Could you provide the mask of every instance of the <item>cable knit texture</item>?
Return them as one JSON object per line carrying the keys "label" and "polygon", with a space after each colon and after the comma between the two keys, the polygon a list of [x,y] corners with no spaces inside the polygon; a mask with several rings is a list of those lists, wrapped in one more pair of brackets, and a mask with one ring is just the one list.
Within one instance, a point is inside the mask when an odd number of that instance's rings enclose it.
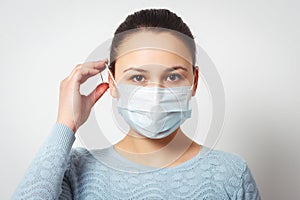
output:
{"label": "cable knit texture", "polygon": [[14,199],[110,199],[208,199],[235,199],[252,200],[260,199],[259,192],[255,182],[245,160],[237,155],[217,150],[209,150],[205,147],[193,158],[176,166],[167,168],[154,168],[142,165],[129,160],[117,152],[113,146],[104,149],[87,151],[85,148],[72,148],[75,138],[71,129],[62,124],[56,123],[53,127],[49,136],[40,148],[35,158],[32,162],[12,197]]}

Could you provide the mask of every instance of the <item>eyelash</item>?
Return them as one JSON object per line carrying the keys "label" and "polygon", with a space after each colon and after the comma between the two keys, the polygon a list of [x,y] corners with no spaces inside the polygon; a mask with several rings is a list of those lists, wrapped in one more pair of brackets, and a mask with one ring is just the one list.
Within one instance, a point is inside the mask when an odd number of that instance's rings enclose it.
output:
{"label": "eyelash", "polygon": [[140,76],[145,79],[145,77],[143,75],[137,74],[132,76],[131,75],[130,80],[131,80],[135,82],[141,82],[139,81],[133,80],[136,78],[139,76]]}
{"label": "eyelash", "polygon": [[[171,76],[176,76],[176,78],[179,79],[175,81],[182,80],[183,78],[180,74],[174,73],[172,73],[168,75],[167,78]],[[173,82],[173,81],[172,80],[172,82]]]}
{"label": "eyelash", "polygon": [[[180,80],[184,79],[183,78],[180,74],[174,73],[172,73],[168,75],[165,79],[167,82],[167,79],[171,76],[176,76],[177,80],[171,81],[174,82]],[[144,80],[145,78],[143,75],[139,74],[134,74],[136,75],[132,75],[130,78],[130,80],[134,81],[135,82],[143,82],[141,81],[134,80],[139,76],[141,76]]]}

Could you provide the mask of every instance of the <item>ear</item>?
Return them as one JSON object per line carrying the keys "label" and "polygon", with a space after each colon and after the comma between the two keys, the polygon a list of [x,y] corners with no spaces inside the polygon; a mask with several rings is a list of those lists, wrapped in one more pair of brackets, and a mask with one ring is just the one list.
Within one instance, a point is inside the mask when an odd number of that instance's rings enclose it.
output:
{"label": "ear", "polygon": [[192,94],[192,96],[195,96],[198,85],[199,71],[199,67],[197,66],[195,66],[194,73],[194,84]]}
{"label": "ear", "polygon": [[111,77],[111,73],[108,73],[108,80],[110,93],[113,98],[118,98],[118,94],[116,86],[113,80],[113,77]]}

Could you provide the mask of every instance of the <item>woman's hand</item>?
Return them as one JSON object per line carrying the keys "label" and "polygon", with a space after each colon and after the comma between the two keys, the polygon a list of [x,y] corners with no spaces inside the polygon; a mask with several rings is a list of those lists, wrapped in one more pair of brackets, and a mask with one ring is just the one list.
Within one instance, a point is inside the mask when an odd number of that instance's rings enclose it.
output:
{"label": "woman's hand", "polygon": [[73,70],[70,75],[60,82],[59,107],[58,111],[57,122],[65,125],[72,129],[74,134],[80,126],[86,121],[90,113],[92,107],[108,88],[108,83],[101,83],[87,96],[80,94],[80,85],[86,81],[89,78],[97,74],[105,69],[105,63],[109,61],[107,59],[99,61],[93,62],[89,62],[77,65]]}

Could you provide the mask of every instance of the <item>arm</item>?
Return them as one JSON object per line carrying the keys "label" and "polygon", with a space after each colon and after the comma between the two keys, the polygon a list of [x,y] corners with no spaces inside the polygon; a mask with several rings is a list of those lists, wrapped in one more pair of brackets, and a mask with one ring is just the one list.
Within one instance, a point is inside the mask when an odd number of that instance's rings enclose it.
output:
{"label": "arm", "polygon": [[59,123],[55,123],[47,139],[40,148],[31,164],[30,165],[15,192],[13,195],[13,199],[58,199],[59,196],[62,195],[68,199],[71,199],[71,191],[69,182],[66,176],[64,177],[68,164],[70,160],[70,151],[75,139],[73,131],[68,127],[64,125]]}
{"label": "arm", "polygon": [[69,181],[67,168],[70,163],[70,151],[75,139],[74,135],[76,131],[87,119],[92,107],[104,93],[108,88],[108,84],[106,83],[99,84],[89,95],[80,95],[80,85],[86,81],[89,78],[97,74],[103,70],[108,60],[106,59],[102,61],[89,62],[77,65],[73,70],[70,75],[60,82],[60,90],[59,105],[57,121],[54,126],[49,137],[41,147],[26,173],[24,177],[13,196],[13,199],[58,199],[58,197],[65,199],[71,199],[71,189]]}
{"label": "arm", "polygon": [[245,200],[260,200],[261,198],[259,193],[258,188],[253,177],[251,172],[247,164],[245,162],[245,168],[241,178],[241,186],[237,194],[238,199]]}

